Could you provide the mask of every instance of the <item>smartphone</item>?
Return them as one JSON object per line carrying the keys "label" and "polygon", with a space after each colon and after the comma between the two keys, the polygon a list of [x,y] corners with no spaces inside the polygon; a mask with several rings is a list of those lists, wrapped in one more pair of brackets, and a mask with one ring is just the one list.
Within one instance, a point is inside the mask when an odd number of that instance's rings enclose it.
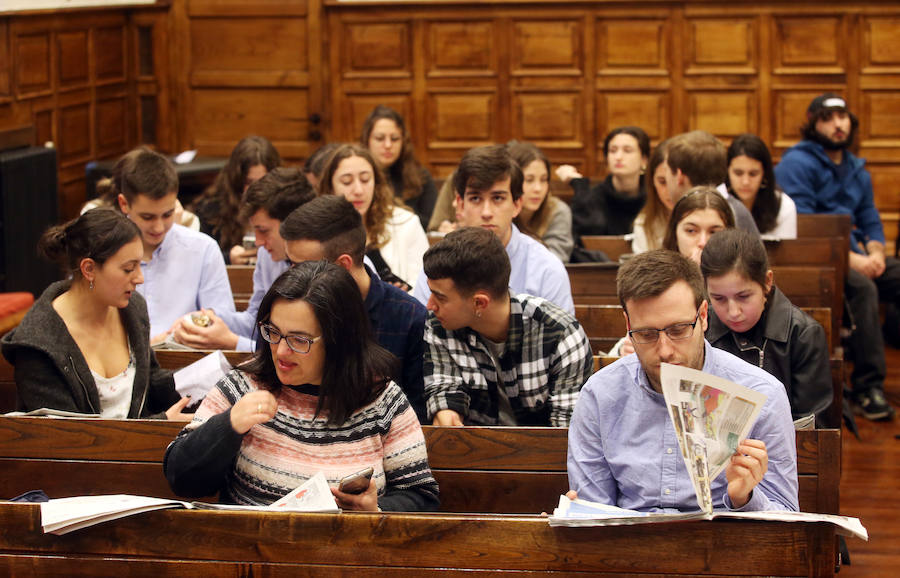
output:
{"label": "smartphone", "polygon": [[365,491],[368,487],[374,471],[372,467],[367,468],[347,476],[341,479],[338,489],[342,492],[352,494],[359,494]]}

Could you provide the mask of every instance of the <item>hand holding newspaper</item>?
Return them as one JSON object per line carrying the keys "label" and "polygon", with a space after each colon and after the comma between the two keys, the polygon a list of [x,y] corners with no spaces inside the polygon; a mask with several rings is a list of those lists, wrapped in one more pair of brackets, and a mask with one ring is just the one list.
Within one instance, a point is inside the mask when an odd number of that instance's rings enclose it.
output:
{"label": "hand holding newspaper", "polygon": [[711,483],[726,468],[731,457],[750,431],[766,400],[765,395],[721,378],[693,369],[663,363],[661,367],[661,386],[688,473],[694,486],[700,510],[696,512],[676,513],[651,513],[625,509],[580,499],[573,500],[561,495],[558,506],[549,520],[551,526],[631,525],[645,523],[705,519],[721,517],[780,521],[831,522],[837,526],[838,533],[868,539],[867,531],[857,518],[834,515],[785,511],[743,512],[721,511],[714,512],[711,494]]}

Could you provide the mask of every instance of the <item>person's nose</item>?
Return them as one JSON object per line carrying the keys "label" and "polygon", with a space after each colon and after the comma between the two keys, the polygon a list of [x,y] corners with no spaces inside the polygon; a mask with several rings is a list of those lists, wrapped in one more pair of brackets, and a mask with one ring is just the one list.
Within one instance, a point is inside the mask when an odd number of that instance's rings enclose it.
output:
{"label": "person's nose", "polygon": [[292,355],[293,351],[288,345],[287,341],[282,335],[281,339],[277,345],[276,353],[279,357],[286,356]]}
{"label": "person's nose", "polygon": [[257,247],[261,247],[265,245],[266,241],[266,240],[265,236],[259,233],[256,233],[254,239],[254,245]]}
{"label": "person's nose", "polygon": [[660,361],[665,362],[669,361],[673,358],[675,351],[674,344],[664,331],[660,331],[657,343],[657,351]]}
{"label": "person's nose", "polygon": [[142,268],[138,266],[135,270],[135,275],[132,281],[134,285],[144,284],[144,278]]}
{"label": "person's nose", "polygon": [[361,195],[364,194],[364,187],[362,182],[357,178],[353,183],[352,188],[352,192],[357,195]]}
{"label": "person's nose", "polygon": [[427,310],[429,311],[436,312],[437,310],[437,305],[433,295],[430,295],[426,305]]}
{"label": "person's nose", "polygon": [[698,238],[698,244],[697,242],[698,247],[702,250],[707,243],[711,234],[705,231],[701,232]]}
{"label": "person's nose", "polygon": [[482,220],[487,221],[492,220],[493,214],[493,208],[489,202],[482,203],[481,214]]}

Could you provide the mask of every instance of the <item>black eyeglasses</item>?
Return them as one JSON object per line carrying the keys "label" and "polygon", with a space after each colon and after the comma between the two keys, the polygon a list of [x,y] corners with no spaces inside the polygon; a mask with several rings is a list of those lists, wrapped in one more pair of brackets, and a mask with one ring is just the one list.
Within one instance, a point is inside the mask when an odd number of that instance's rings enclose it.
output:
{"label": "black eyeglasses", "polygon": [[698,311],[693,323],[678,323],[662,329],[649,328],[645,329],[629,330],[628,334],[633,343],[642,344],[651,344],[658,341],[660,332],[664,332],[670,340],[675,341],[685,340],[692,336],[696,325],[699,320],[700,311]]}
{"label": "black eyeglasses", "polygon": [[288,335],[284,335],[272,325],[267,323],[262,322],[258,324],[260,334],[265,341],[273,345],[277,345],[284,339],[291,350],[300,354],[306,354],[310,351],[312,344],[320,340],[322,336],[311,338],[294,334]]}

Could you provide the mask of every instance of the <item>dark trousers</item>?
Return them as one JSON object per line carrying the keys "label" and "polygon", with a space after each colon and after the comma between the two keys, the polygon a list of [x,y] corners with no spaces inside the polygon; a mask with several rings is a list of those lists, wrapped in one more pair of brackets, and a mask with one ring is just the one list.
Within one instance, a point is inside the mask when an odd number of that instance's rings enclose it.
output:
{"label": "dark trousers", "polygon": [[853,269],[849,269],[845,290],[845,298],[854,328],[851,337],[850,352],[854,367],[851,378],[854,393],[858,394],[876,388],[883,389],[886,371],[884,347],[884,342],[879,315],[879,301],[900,304],[900,260],[888,256],[884,273],[874,281]]}

